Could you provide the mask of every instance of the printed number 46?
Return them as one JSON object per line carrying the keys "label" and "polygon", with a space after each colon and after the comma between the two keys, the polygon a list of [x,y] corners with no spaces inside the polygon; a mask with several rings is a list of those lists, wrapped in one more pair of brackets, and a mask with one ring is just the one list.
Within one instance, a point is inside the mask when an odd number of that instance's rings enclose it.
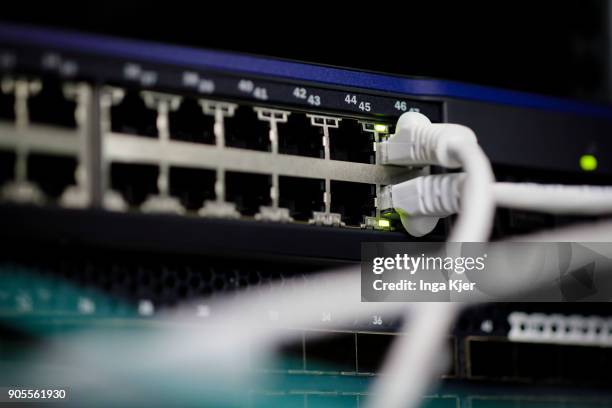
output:
{"label": "printed number 46", "polygon": [[394,106],[396,110],[405,112],[407,109],[407,105],[405,101],[398,101],[400,100],[396,101]]}

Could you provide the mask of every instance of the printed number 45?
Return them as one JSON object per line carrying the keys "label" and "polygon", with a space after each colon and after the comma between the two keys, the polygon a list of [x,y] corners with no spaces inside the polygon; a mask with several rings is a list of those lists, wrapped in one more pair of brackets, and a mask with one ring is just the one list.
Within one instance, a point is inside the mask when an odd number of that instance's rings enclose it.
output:
{"label": "printed number 45", "polygon": [[358,103],[357,96],[355,95],[347,94],[345,97],[344,101],[348,104],[357,105],[358,107],[361,111],[370,112],[371,110],[371,103],[369,102],[364,102],[362,101]]}

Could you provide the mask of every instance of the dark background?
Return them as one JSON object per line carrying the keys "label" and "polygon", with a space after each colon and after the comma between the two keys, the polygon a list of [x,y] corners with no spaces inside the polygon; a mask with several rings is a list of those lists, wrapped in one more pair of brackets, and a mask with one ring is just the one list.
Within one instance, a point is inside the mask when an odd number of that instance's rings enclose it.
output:
{"label": "dark background", "polygon": [[331,11],[332,1],[320,5],[296,2],[244,4],[240,2],[227,2],[223,8],[212,3],[148,2],[123,4],[82,2],[77,5],[45,4],[12,5],[11,10],[3,10],[1,19],[211,48],[223,49],[354,68],[416,76],[436,77],[601,102],[612,102],[610,1],[598,0],[564,1],[502,1],[476,2],[454,1],[443,2],[422,0],[397,2],[351,2]]}

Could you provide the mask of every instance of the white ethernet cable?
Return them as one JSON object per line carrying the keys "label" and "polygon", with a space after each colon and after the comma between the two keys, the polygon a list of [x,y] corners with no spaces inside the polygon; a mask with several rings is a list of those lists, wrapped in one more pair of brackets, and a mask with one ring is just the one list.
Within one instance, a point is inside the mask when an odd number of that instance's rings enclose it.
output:
{"label": "white ethernet cable", "polygon": [[440,218],[459,213],[461,192],[465,176],[463,173],[451,173],[416,177],[407,181],[390,186],[384,187],[381,191],[378,202],[381,209],[393,209],[400,214],[403,226],[410,235],[420,237],[432,231]]}
{"label": "white ethernet cable", "polygon": [[612,187],[581,185],[577,186],[549,184],[497,182],[493,187],[496,204],[502,207],[538,211],[559,214],[578,214],[587,215],[612,213]]}
{"label": "white ethernet cable", "polygon": [[[407,230],[412,236],[420,236],[432,229],[439,219],[459,212],[461,200],[466,198],[461,195],[462,185],[465,181],[465,173],[452,173],[437,175],[421,176],[393,186],[386,187],[381,193],[380,203],[383,208],[394,208],[408,219],[424,220],[417,224],[410,222],[404,223]],[[492,186],[495,205],[500,207],[560,214],[590,215],[612,213],[612,187],[604,186],[544,184],[528,183],[496,182]],[[420,230],[415,227],[424,226],[428,227]]]}
{"label": "white ethernet cable", "polygon": [[[433,164],[451,168],[463,167],[465,174],[461,179],[448,177],[444,175],[423,177],[406,182],[421,194],[403,195],[404,183],[384,188],[378,204],[383,208],[394,208],[400,215],[402,223],[409,233],[418,236],[431,232],[440,217],[449,212],[461,212],[448,241],[488,241],[492,226],[495,207],[491,187],[494,181],[494,177],[490,162],[480,147],[472,130],[464,126],[453,124],[432,124],[426,116],[416,112],[409,112],[402,115],[398,121],[395,134],[377,145],[378,163],[383,164],[411,166]],[[403,337],[395,343],[387,356],[383,369],[384,376],[375,381],[368,407],[417,407],[430,382],[442,369],[437,362],[444,343],[444,335],[450,328],[462,306],[454,303],[426,303],[420,305],[420,311],[412,314]],[[438,194],[447,189],[455,194]]]}
{"label": "white ethernet cable", "polygon": [[[448,241],[487,241],[491,230],[494,211],[492,188],[494,178],[490,163],[480,147],[472,130],[465,126],[454,124],[432,124],[427,117],[417,112],[407,112],[402,115],[396,124],[396,132],[387,140],[377,144],[378,164],[411,166],[433,164],[451,168],[463,167],[466,175],[461,187],[461,212]],[[422,217],[403,211],[400,206],[392,206],[398,210],[403,224],[408,231],[418,236],[424,235],[432,230],[438,220],[427,215]],[[450,208],[456,210],[455,206],[458,202],[445,201],[443,196],[439,201],[436,197],[428,203],[413,203],[413,205],[431,209],[434,217],[440,211]],[[387,203],[394,203],[398,194],[398,185],[384,188],[381,200],[382,207]],[[435,183],[426,180],[420,188],[435,191]],[[445,179],[439,179],[440,183],[445,184]]]}

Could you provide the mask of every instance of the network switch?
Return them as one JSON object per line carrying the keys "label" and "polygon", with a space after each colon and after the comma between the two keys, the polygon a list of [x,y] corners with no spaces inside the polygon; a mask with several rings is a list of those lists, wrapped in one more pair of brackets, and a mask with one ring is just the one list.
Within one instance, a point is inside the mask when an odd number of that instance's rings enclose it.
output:
{"label": "network switch", "polygon": [[[492,105],[443,97],[394,95],[387,90],[395,83],[383,81],[384,76],[368,76],[383,92],[339,86],[291,83],[268,76],[264,78],[206,66],[187,66],[187,59],[170,61],[169,48],[158,49],[170,65],[124,58],[118,55],[138,47],[128,41],[117,45],[116,63],[100,71],[98,61],[107,59],[106,55],[63,50],[70,40],[61,33],[43,40],[35,30],[22,37],[19,27],[4,28],[3,52],[2,135],[0,142],[6,155],[15,155],[14,172],[4,195],[15,200],[30,201],[42,198],[68,206],[88,206],[122,210],[126,208],[230,218],[238,217],[281,222],[294,222],[387,230],[397,225],[392,214],[381,215],[376,198],[381,187],[429,171],[376,165],[375,144],[392,134],[394,121],[400,113],[414,109],[427,115],[431,121],[457,120],[477,127],[481,143],[496,165],[522,164],[533,152],[516,156],[514,147],[499,148],[507,138],[492,135],[513,128],[518,122],[510,118],[516,109],[496,104],[497,114],[474,115],[469,111],[492,110]],[[74,177],[62,175],[60,181],[45,181],[47,191],[52,183],[65,188],[71,185],[70,194],[44,194],[28,176],[28,152],[76,159]],[[226,172],[258,175],[271,178],[268,194],[257,190],[252,200],[233,186],[227,195]],[[593,117],[585,144],[603,149],[607,142],[599,137],[607,126],[605,111],[597,107],[567,105],[559,108],[577,110]],[[319,195],[297,204],[294,192],[279,190],[287,177],[322,181],[324,187],[308,190]],[[536,165],[568,169],[578,158],[553,158],[548,151],[546,164],[539,154]],[[506,123],[492,132],[488,123],[477,122],[493,115]],[[364,203],[345,198],[351,191],[364,192]],[[196,181],[187,180],[189,172],[204,177],[200,191]],[[542,111],[542,120],[556,123],[561,120]],[[532,138],[529,125],[514,134]],[[58,113],[45,118],[46,106],[55,106]],[[216,61],[215,55],[202,53],[205,61]],[[543,104],[547,101],[533,98],[530,103]],[[186,185],[193,199],[185,199]],[[405,86],[418,88],[417,83],[406,82]],[[290,69],[301,70],[299,65],[286,66]],[[607,170],[600,166],[596,173],[602,174]],[[244,202],[261,203],[258,208]],[[560,133],[571,132],[572,124]],[[211,190],[211,170],[215,176]],[[508,223],[519,222],[515,216]],[[29,188],[19,188],[25,182]]]}
{"label": "network switch", "polygon": [[[387,186],[444,170],[432,165],[398,166],[378,163],[377,145],[393,136],[398,117],[406,112],[420,112],[433,123],[457,122],[473,128],[500,181],[606,185],[611,183],[612,113],[609,107],[436,80],[408,78],[250,56],[0,24],[0,236],[5,243],[0,258],[0,276],[37,276],[43,282],[72,283],[74,291],[54,291],[55,285],[11,292],[0,286],[0,318],[27,329],[45,326],[45,312],[57,307],[57,331],[73,326],[75,317],[92,317],[104,327],[150,323],[180,305],[188,305],[181,311],[204,322],[218,312],[210,307],[217,299],[243,292],[263,294],[274,285],[287,289],[333,267],[357,264],[363,242],[403,242],[410,239],[393,209],[380,207],[381,191]],[[605,324],[567,340],[564,336],[544,339],[551,315],[566,321],[608,321],[612,311],[600,306],[585,306],[496,304],[465,309],[446,341],[448,370],[441,374],[449,391],[424,397],[432,406],[485,405],[496,395],[486,387],[527,385],[605,387],[610,379],[603,364],[611,358]],[[312,308],[320,327],[287,327],[298,340],[285,345],[280,364],[253,368],[270,376],[296,383],[253,392],[252,406],[280,403],[314,406],[328,402],[356,406],[366,399],[368,384],[380,377],[384,358],[401,334],[404,321],[373,314],[338,329],[330,311]],[[493,238],[497,239],[597,218],[592,216],[568,217],[528,211],[499,209],[495,218]],[[450,216],[419,241],[445,241],[454,220]],[[531,322],[545,315],[546,330],[523,329],[516,315]],[[270,306],[268,318],[284,320],[283,311]],[[543,404],[558,403],[559,399],[545,397]],[[583,157],[590,158],[589,166],[581,165]],[[528,401],[536,397],[523,389]],[[561,401],[571,407],[570,397]]]}
{"label": "network switch", "polygon": [[[402,177],[410,177],[411,171],[378,166],[374,162],[375,141],[387,137],[391,124],[383,119],[354,119],[341,114],[325,115],[290,108],[283,110],[262,105],[190,97],[167,93],[104,86],[96,92],[99,98],[67,98],[68,93],[77,86],[83,93],[94,94],[88,84],[5,77],[5,82],[13,84],[6,94],[17,95],[17,89],[37,88],[36,97],[27,92],[20,95],[14,114],[17,120],[3,124],[16,135],[14,139],[4,138],[9,153],[17,151],[22,143],[25,149],[47,155],[47,159],[23,152],[19,160],[27,163],[25,181],[41,189],[46,198],[57,202],[64,191],[76,183],[76,166],[90,178],[78,180],[81,184],[94,181],[92,172],[99,173],[99,186],[90,186],[90,191],[101,190],[102,202],[90,205],[105,205],[104,196],[116,197],[106,208],[117,209],[132,208],[146,211],[189,212],[232,218],[243,216],[271,221],[298,221],[315,224],[377,228],[376,193],[378,188]],[[56,123],[50,124],[33,114],[44,111],[43,103],[62,107],[62,115],[54,116]],[[99,158],[89,157],[84,151],[97,142],[91,127],[101,129],[100,141],[94,152]],[[40,169],[46,161],[59,171],[45,174],[58,180],[41,180]],[[99,112],[100,123],[92,123],[87,114],[92,107]],[[365,202],[353,201],[354,192],[363,192]],[[84,116],[76,128],[77,111]],[[174,200],[168,206],[154,200]],[[53,126],[53,134],[47,134],[46,125]],[[98,169],[92,165],[94,161],[99,163]]]}

